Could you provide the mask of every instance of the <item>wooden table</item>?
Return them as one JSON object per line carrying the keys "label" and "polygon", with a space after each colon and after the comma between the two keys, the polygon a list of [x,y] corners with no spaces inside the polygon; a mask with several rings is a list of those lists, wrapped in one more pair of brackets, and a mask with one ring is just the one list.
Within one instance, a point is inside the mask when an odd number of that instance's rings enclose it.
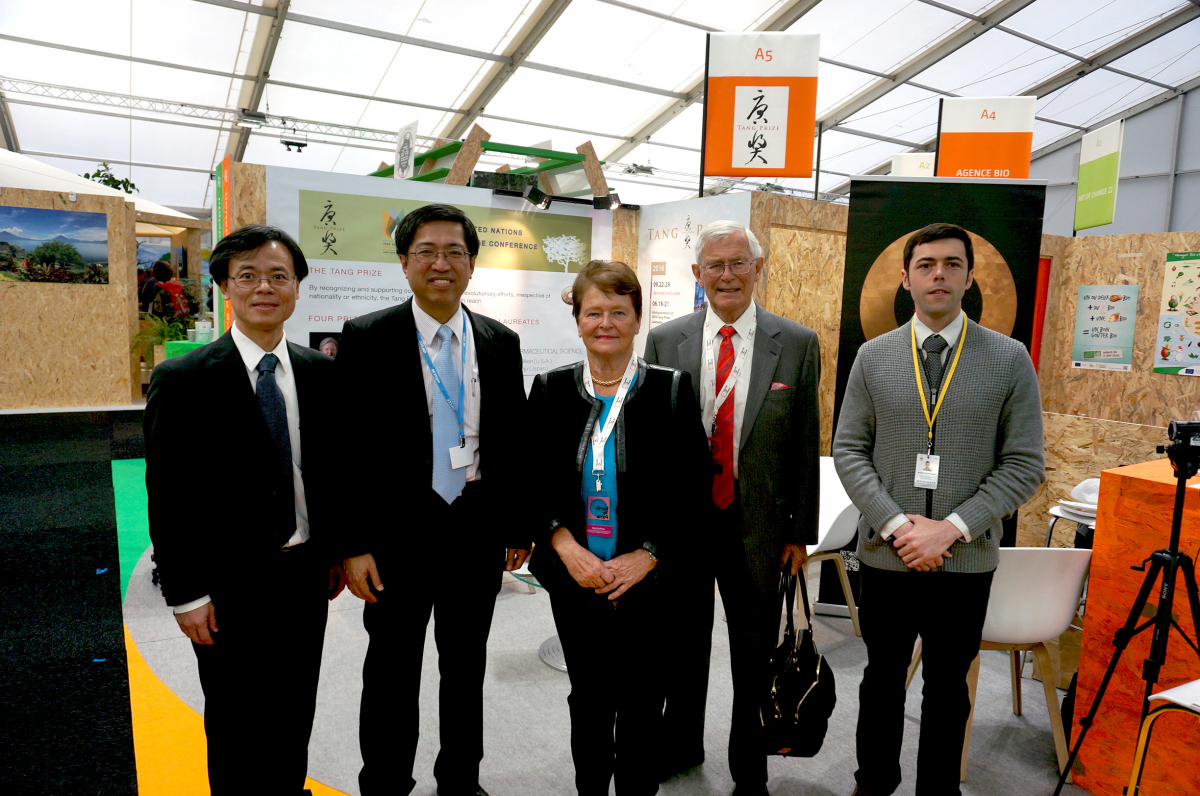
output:
{"label": "wooden table", "polygon": [[[1078,737],[1080,718],[1086,716],[1113,653],[1114,633],[1125,623],[1145,574],[1129,569],[1169,543],[1176,482],[1169,460],[1164,459],[1103,471],[1102,476],[1081,650],[1072,744]],[[1146,630],[1130,642],[1108,687],[1098,715],[1078,756],[1073,782],[1096,796],[1121,796],[1127,783],[1137,740],[1145,683],[1141,678],[1143,662],[1148,655],[1152,630]],[[1195,720],[1172,716],[1161,719],[1155,727],[1140,788],[1142,796],[1180,796],[1200,793],[1200,728]],[[1166,661],[1154,690],[1159,691],[1200,678],[1200,661],[1183,638],[1172,629]],[[1195,559],[1200,545],[1200,491],[1189,488],[1185,499],[1180,548]],[[1173,610],[1178,622],[1194,640],[1194,626],[1182,573],[1177,579]],[[1146,617],[1153,617],[1162,580],[1161,576],[1147,603]],[[1188,485],[1200,483],[1200,477],[1191,480]]]}

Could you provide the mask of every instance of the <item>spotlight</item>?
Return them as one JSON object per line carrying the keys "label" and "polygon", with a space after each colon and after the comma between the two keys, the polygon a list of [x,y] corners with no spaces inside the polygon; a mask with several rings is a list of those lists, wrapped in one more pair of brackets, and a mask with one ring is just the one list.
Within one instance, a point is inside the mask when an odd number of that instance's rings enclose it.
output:
{"label": "spotlight", "polygon": [[238,118],[235,122],[236,126],[249,129],[256,129],[261,127],[267,123],[267,119],[264,113],[247,109],[240,109]]}
{"label": "spotlight", "polygon": [[617,193],[615,192],[603,197],[598,196],[593,198],[593,207],[596,209],[609,209],[614,210],[622,206],[622,204]]}
{"label": "spotlight", "polygon": [[285,129],[280,136],[280,141],[290,153],[293,145],[299,153],[307,146],[307,137],[306,133],[297,131],[292,129]]}
{"label": "spotlight", "polygon": [[530,185],[525,188],[522,193],[524,199],[540,209],[547,209],[550,205],[552,201],[551,197],[545,193],[536,186]]}
{"label": "spotlight", "polygon": [[653,168],[648,164],[644,166],[636,164],[631,165],[626,167],[623,173],[628,174],[638,174],[653,175],[654,173]]}

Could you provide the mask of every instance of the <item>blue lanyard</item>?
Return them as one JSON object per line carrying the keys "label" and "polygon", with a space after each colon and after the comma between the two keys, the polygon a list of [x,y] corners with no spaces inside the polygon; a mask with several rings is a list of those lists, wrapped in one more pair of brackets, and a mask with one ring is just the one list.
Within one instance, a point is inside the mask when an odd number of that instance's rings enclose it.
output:
{"label": "blue lanyard", "polygon": [[462,342],[462,351],[461,355],[462,371],[460,378],[460,389],[458,407],[452,401],[429,355],[418,329],[416,333],[418,345],[435,383],[448,404],[456,413],[460,430],[460,447],[465,447],[464,411],[465,389],[466,341],[467,322],[464,311],[463,316],[463,328],[460,338]]}

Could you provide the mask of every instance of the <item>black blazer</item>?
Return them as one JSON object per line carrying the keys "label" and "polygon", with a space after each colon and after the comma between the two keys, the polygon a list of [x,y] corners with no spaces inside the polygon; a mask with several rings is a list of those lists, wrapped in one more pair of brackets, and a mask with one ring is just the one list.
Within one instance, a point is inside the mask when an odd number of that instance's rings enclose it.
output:
{"label": "black blazer", "polygon": [[[417,510],[431,493],[433,442],[411,298],[403,304],[346,321],[339,344],[336,367],[347,408],[343,430],[342,481],[346,490],[337,534],[340,558],[443,541],[450,529],[428,527]],[[526,410],[522,355],[518,335],[494,320],[464,307],[471,325],[480,376],[481,408],[479,436],[480,484],[487,505],[496,507],[496,520],[488,525],[497,546],[529,549],[532,530],[524,508],[528,483],[523,477]],[[471,533],[482,533],[484,528],[470,528]]]}
{"label": "black blazer", "polygon": [[[660,562],[655,571],[666,575],[689,556],[694,543],[704,543],[688,533],[707,534],[700,519],[712,492],[710,459],[689,376],[677,370],[650,365],[639,359],[638,376],[625,401],[614,430],[617,474],[617,556],[638,549],[648,541],[657,548]],[[583,547],[587,547],[582,480],[591,434],[604,405],[588,394],[583,385],[583,362],[538,375],[530,393],[530,415],[538,420],[538,432],[534,444],[533,483],[537,483],[537,545],[530,567],[548,590],[560,585],[576,585],[549,541],[553,530],[564,524]]]}
{"label": "black blazer", "polygon": [[[179,605],[209,595],[254,591],[246,576],[256,571],[256,562],[279,552],[277,540],[257,522],[263,502],[274,498],[290,502],[291,493],[278,488],[262,475],[276,469],[269,434],[244,364],[229,332],[213,343],[158,365],[152,375],[144,418],[149,527],[166,604]],[[330,511],[328,429],[332,419],[333,360],[317,351],[288,342],[288,348],[298,393],[303,478],[311,535],[308,544],[320,545],[326,557]],[[213,425],[218,429],[216,477],[197,478],[197,468],[211,469],[213,462],[203,446]]]}

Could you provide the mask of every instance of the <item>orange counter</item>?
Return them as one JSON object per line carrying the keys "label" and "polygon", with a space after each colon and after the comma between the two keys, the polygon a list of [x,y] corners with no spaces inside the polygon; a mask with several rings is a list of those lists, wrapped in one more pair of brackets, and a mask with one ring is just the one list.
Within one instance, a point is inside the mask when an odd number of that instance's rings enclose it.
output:
{"label": "orange counter", "polygon": [[[1081,649],[1072,744],[1078,736],[1080,719],[1087,714],[1115,648],[1112,644],[1115,632],[1124,624],[1146,573],[1130,570],[1156,550],[1168,547],[1176,484],[1169,460],[1165,459],[1103,471]],[[1098,714],[1080,752],[1073,782],[1096,796],[1121,796],[1127,783],[1138,734],[1141,706],[1145,685],[1141,677],[1143,663],[1149,652],[1152,629],[1145,630],[1130,642],[1111,681]],[[1194,719],[1176,715],[1161,718],[1155,726],[1140,789],[1142,796],[1181,796],[1200,793],[1200,729]],[[1166,659],[1154,692],[1200,678],[1200,660],[1183,639],[1172,629]],[[1189,488],[1185,497],[1180,548],[1195,560],[1200,549],[1200,491]],[[1179,623],[1193,639],[1193,622],[1182,573],[1177,578],[1173,609]],[[1162,580],[1161,576],[1148,599],[1146,617],[1154,616]],[[1200,483],[1200,476],[1188,483]]]}

